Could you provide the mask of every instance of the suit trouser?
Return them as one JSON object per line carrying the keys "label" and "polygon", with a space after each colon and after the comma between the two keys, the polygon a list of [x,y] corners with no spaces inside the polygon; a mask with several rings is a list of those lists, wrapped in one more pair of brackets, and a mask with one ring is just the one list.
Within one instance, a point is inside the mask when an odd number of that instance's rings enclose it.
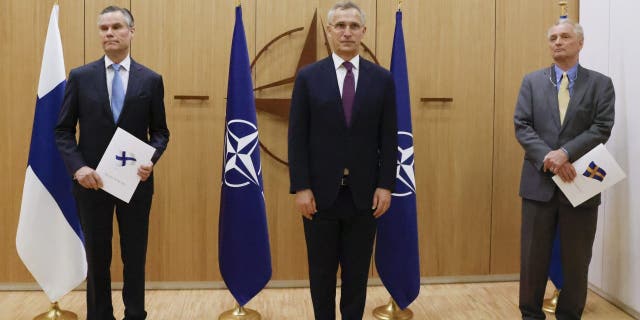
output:
{"label": "suit trouser", "polygon": [[342,285],[341,290],[340,309],[343,320],[361,320],[364,310],[368,278],[373,244],[376,230],[376,221],[370,209],[360,210],[355,207],[349,187],[342,187],[332,207],[325,210],[319,210],[311,220],[303,218],[309,265],[310,288],[316,320],[331,320],[336,319],[335,310],[336,276],[340,264]]}
{"label": "suit trouser", "polygon": [[545,313],[541,310],[546,286],[553,242],[557,226],[560,238],[560,250],[564,281],[555,314],[557,319],[561,320],[570,319],[580,319],[585,306],[588,282],[588,271],[592,253],[592,247],[596,231],[598,206],[585,207],[581,206],[574,208],[558,190],[549,202],[541,202],[525,199],[522,202],[520,293],[520,309],[524,319],[545,319]]}
{"label": "suit trouser", "polygon": [[85,189],[76,183],[75,192],[79,215],[85,239],[85,246],[88,264],[87,287],[87,320],[114,320],[111,296],[111,287],[110,268],[112,253],[113,213],[115,208],[120,238],[121,256],[123,263],[123,288],[122,295],[125,308],[125,320],[146,319],[146,312],[144,308],[145,286],[145,269],[148,234],[149,215],[152,198],[152,192],[141,192],[142,183],[138,188],[129,204],[117,199],[101,190],[91,190]]}

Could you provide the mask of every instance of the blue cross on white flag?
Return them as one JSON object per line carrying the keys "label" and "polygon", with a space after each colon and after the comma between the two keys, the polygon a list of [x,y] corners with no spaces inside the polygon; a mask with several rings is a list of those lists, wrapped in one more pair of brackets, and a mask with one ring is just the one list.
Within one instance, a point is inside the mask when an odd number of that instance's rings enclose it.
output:
{"label": "blue cross on white flag", "polygon": [[65,71],[60,34],[58,27],[58,5],[54,5],[51,13],[43,55],[28,163],[23,191],[21,208],[16,239],[16,248],[21,259],[51,301],[56,301],[80,284],[86,278],[87,266],[83,236],[78,218],[75,201],[72,196],[72,181],[68,175],[55,143],[54,130],[62,104],[65,85]]}
{"label": "blue cross on white flag", "polygon": [[120,151],[115,155],[116,165],[116,166],[123,167],[129,165],[135,165],[137,161],[135,154],[131,152],[124,151]]}

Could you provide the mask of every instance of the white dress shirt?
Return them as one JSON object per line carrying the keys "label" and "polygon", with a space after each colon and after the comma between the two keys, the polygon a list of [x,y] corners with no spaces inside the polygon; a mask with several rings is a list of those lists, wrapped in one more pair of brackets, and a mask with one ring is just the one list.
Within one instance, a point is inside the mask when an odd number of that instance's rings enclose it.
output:
{"label": "white dress shirt", "polygon": [[[342,65],[345,60],[340,57],[336,54],[332,52],[332,57],[334,62],[340,94],[342,96],[344,80],[347,72],[346,68]],[[359,74],[359,61],[360,59],[358,54],[350,60],[350,61],[353,66],[352,71],[354,75],[355,86],[354,89],[357,89],[358,78]]]}
{"label": "white dress shirt", "polygon": [[[129,74],[130,66],[131,62],[130,55],[127,56],[120,64],[119,74],[121,78],[124,90],[124,95],[125,97],[128,85]],[[105,55],[104,57],[105,63],[107,82],[108,92],[109,98],[111,101],[112,91],[112,84],[115,71],[111,66],[113,62],[109,57]]]}

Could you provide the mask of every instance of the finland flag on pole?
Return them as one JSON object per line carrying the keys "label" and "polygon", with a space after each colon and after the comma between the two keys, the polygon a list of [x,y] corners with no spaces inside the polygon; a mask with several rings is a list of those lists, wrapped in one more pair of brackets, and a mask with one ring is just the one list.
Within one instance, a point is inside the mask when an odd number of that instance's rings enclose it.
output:
{"label": "finland flag on pole", "polygon": [[54,130],[62,103],[65,86],[65,71],[60,33],[58,27],[58,5],[54,5],[51,14],[45,43],[37,96],[30,149],[23,191],[21,209],[16,238],[17,252],[25,265],[53,303],[80,284],[86,278],[87,266],[83,237],[71,189],[71,179],[68,175],[55,144]]}

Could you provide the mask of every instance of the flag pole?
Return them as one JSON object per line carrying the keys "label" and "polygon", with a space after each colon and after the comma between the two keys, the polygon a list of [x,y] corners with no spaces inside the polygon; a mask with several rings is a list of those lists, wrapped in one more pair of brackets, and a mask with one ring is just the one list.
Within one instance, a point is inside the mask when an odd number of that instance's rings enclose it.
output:
{"label": "flag pole", "polygon": [[567,19],[568,17],[568,11],[567,7],[568,5],[568,1],[566,0],[558,0],[558,5],[560,6],[560,10],[561,14],[560,15],[560,19]]}
{"label": "flag pole", "polygon": [[402,310],[391,297],[388,304],[383,306],[377,307],[373,312],[374,317],[379,320],[409,320],[413,319],[413,312],[409,308]]}
{"label": "flag pole", "polygon": [[[397,0],[398,8],[396,15],[396,30],[394,34],[391,64],[391,73],[394,74],[394,80],[395,84],[407,82],[401,86],[406,90],[406,94],[401,96],[408,97],[409,92],[408,85],[408,80],[406,77],[407,72],[406,67],[406,60],[404,46],[404,38],[402,30],[402,0]],[[409,320],[413,319],[413,312],[410,308],[401,309],[397,302],[390,296],[388,304],[380,306],[374,309],[372,313],[375,319],[382,320]],[[396,53],[396,49],[399,49],[402,63],[396,63],[395,68],[401,69],[398,73],[402,75],[398,79],[394,73],[394,58]],[[409,99],[407,98],[406,103],[407,113],[410,120],[410,112]],[[409,124],[407,130],[413,142],[413,136],[411,133],[411,122],[409,119]],[[379,268],[378,262],[378,247],[376,247],[376,264]],[[398,35],[401,40],[396,48],[396,42]],[[409,303],[415,299],[415,296],[409,299]],[[398,92],[396,92],[396,101],[398,101]],[[378,223],[378,232],[382,226]],[[419,278],[415,278],[417,282],[419,288]],[[400,123],[399,125],[398,134],[400,134]],[[397,214],[402,214],[400,210]],[[385,282],[385,287],[388,285]]]}
{"label": "flag pole", "polygon": [[230,310],[224,312],[219,316],[218,320],[261,320],[261,314],[256,311],[251,309],[245,308],[241,306],[236,302],[234,308]]}
{"label": "flag pole", "polygon": [[78,318],[76,314],[72,312],[63,310],[59,308],[58,302],[51,302],[50,310],[35,317],[34,320],[77,320]]}
{"label": "flag pole", "polygon": [[[218,261],[220,272],[228,288],[236,302],[233,308],[219,315],[219,320],[260,320],[261,316],[258,312],[242,307],[264,288],[272,274],[270,250],[262,181],[262,173],[254,168],[260,168],[258,129],[249,58],[242,16],[242,8],[238,5],[235,9],[236,16],[231,45],[225,124],[225,160],[223,165],[224,171],[220,190],[221,194],[219,217]],[[239,155],[243,144],[240,140],[253,144],[253,148],[243,151],[243,155],[248,157],[252,164],[244,169],[227,169],[232,160],[230,154]],[[228,181],[235,183],[245,183],[250,186],[240,189]],[[233,236],[238,232],[249,232],[250,236],[241,237]],[[252,221],[248,226],[245,221]]]}
{"label": "flag pole", "polygon": [[552,297],[547,299],[544,299],[543,304],[543,308],[542,306],[543,311],[553,314],[554,314],[557,307],[558,300],[559,298],[560,290],[556,289],[555,289]]}
{"label": "flag pole", "polygon": [[[62,57],[62,47],[58,25],[59,0],[55,0],[48,24],[47,35],[45,39],[40,81],[38,85],[38,98],[42,98],[42,94],[47,95],[55,89],[49,88],[40,92],[41,87],[46,89],[47,85],[43,85],[43,78],[58,81],[58,87],[64,88],[65,79],[64,70],[64,61]],[[34,257],[33,253],[23,256],[25,247],[34,248],[34,242],[29,242],[25,240],[31,238],[27,233],[34,232],[43,233],[42,229],[35,230],[22,220],[25,215],[30,222],[33,213],[29,209],[24,207],[25,202],[36,200],[35,198],[29,199],[28,194],[42,195],[37,191],[27,188],[27,182],[30,178],[28,172],[25,179],[25,187],[23,191],[23,205],[20,212],[20,220],[16,237],[16,247],[20,257],[36,279],[44,278],[53,279],[61,278],[71,281],[68,274],[58,273],[42,275],[43,269],[35,267],[33,271],[30,266],[37,265],[42,265],[43,261],[49,261],[58,257],[52,249],[47,251],[54,253],[42,255],[42,251],[36,256],[43,259],[25,259],[24,256]],[[60,288],[70,284],[63,281],[47,281],[50,290],[45,292],[51,302],[49,310],[34,317],[33,320],[78,320],[77,314],[60,309],[57,299],[63,295],[60,291],[69,292],[72,288]],[[48,115],[41,111],[44,107],[48,110],[59,110],[62,103],[62,97],[58,102],[53,99],[48,103],[41,105],[37,101],[33,127],[47,128],[52,120],[55,125],[56,118],[49,118],[38,120],[45,124],[36,125],[37,114]],[[35,145],[41,150],[56,144],[52,136],[50,141],[47,135],[38,135],[35,128],[31,135],[40,137]],[[56,197],[56,202],[60,198],[63,202],[68,200],[73,201],[71,193],[64,193]],[[55,164],[47,168],[54,178],[56,173],[65,168],[58,168]],[[64,184],[55,184],[52,188],[59,191],[68,189]],[[82,253],[78,260],[86,262],[83,249]],[[45,235],[52,237],[60,235],[60,233],[55,232]],[[75,216],[75,209],[66,211],[59,207],[63,212],[72,212]],[[83,280],[86,276],[86,266],[82,275]],[[34,152],[34,144],[32,143],[30,153]],[[36,175],[34,180],[41,180]],[[48,153],[44,157],[51,157]],[[34,165],[29,162],[28,167]],[[38,281],[39,285],[43,287],[42,283]],[[67,263],[64,267],[70,267]],[[75,281],[81,282],[80,278]]]}

